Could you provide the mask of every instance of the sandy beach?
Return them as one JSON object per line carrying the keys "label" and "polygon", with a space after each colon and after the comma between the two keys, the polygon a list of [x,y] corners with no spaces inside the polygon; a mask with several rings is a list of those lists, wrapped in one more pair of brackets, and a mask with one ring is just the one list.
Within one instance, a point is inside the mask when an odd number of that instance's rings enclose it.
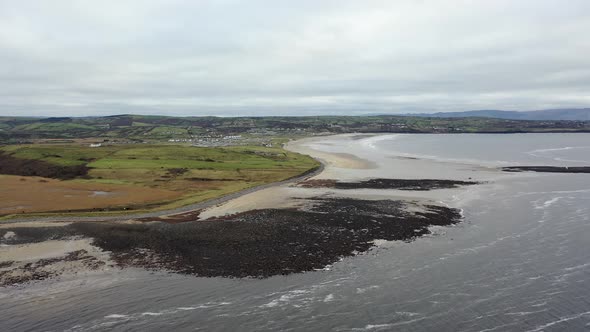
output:
{"label": "sandy beach", "polygon": [[[256,209],[279,208],[291,208],[305,205],[305,199],[320,196],[358,198],[361,199],[394,199],[420,201],[429,204],[436,204],[446,193],[424,192],[389,190],[363,190],[345,191],[328,188],[302,188],[291,183],[257,191],[206,209],[201,212],[200,220],[243,212]],[[337,146],[341,141],[345,144],[355,144],[361,139],[376,137],[378,135],[356,134],[345,134],[325,137],[312,137],[288,142],[284,147],[290,151],[308,155],[320,161],[325,165],[322,172],[308,179],[309,180],[336,179],[357,181],[363,178],[362,174],[379,174],[383,172],[375,161],[366,159],[352,153],[334,152],[318,149],[318,147],[326,147]],[[424,163],[432,167],[433,162],[413,159],[399,160],[406,173],[415,168],[419,171],[414,171],[412,175],[417,178],[424,175],[419,173]],[[490,171],[494,173],[499,173],[495,170]],[[463,173],[462,178],[467,178]],[[478,167],[472,165],[468,167]]]}
{"label": "sandy beach", "polygon": [[[303,201],[294,198],[302,199],[326,194],[325,190],[302,190],[293,186],[292,183],[287,184],[257,191],[237,198],[213,207],[208,208],[202,211],[199,217],[200,220],[248,211],[256,209],[277,208],[291,208],[303,205]],[[367,160],[362,159],[352,154],[342,153],[333,153],[323,152],[309,147],[309,145],[317,142],[321,142],[322,138],[314,137],[316,138],[306,138],[289,142],[283,147],[290,151],[311,156],[324,164],[324,168],[322,172],[310,178],[311,179],[324,178],[331,175],[334,169],[347,170],[345,169],[363,170],[375,168],[375,164]],[[342,135],[342,137],[355,137],[351,135]]]}
{"label": "sandy beach", "polygon": [[[323,162],[326,167],[325,172],[329,172],[330,168],[359,169],[367,169],[376,168],[375,163],[365,159],[360,158],[354,154],[346,153],[330,153],[321,151],[313,148],[313,144],[318,144],[322,142],[322,137],[312,137],[291,141],[284,145],[285,149],[302,154],[309,155]],[[350,139],[354,140],[356,136],[367,137],[367,135],[362,135],[346,134],[344,135],[336,135],[330,137],[337,137],[341,139]]]}

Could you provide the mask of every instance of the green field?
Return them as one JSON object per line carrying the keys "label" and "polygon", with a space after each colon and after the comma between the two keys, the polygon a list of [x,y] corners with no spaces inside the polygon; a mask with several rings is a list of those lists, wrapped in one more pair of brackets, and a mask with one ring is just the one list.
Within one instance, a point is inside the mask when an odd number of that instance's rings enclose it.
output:
{"label": "green field", "polygon": [[[129,185],[136,186],[138,191],[142,188],[154,188],[174,191],[181,193],[178,199],[149,205],[150,209],[166,209],[194,203],[213,198],[254,186],[284,180],[301,174],[319,165],[316,161],[309,157],[287,151],[280,148],[273,148],[249,146],[211,148],[171,145],[137,145],[116,145],[94,148],[78,145],[15,145],[0,147],[0,153],[19,159],[34,160],[62,166],[85,165],[90,168],[87,175],[66,181],[72,183]],[[148,208],[134,206],[133,210],[144,210]],[[129,208],[122,204],[118,209]]]}

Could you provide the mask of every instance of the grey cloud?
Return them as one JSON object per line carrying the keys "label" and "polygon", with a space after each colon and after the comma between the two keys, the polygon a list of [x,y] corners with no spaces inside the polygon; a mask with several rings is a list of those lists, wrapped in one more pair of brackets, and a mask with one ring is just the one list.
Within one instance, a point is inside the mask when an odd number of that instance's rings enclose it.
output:
{"label": "grey cloud", "polygon": [[334,114],[356,114],[382,112],[446,111],[476,109],[515,109],[522,110],[558,107],[587,107],[590,102],[590,42],[586,35],[590,28],[590,2],[583,0],[559,1],[216,1],[40,1],[0,1],[0,115],[89,115],[127,113],[190,115]]}

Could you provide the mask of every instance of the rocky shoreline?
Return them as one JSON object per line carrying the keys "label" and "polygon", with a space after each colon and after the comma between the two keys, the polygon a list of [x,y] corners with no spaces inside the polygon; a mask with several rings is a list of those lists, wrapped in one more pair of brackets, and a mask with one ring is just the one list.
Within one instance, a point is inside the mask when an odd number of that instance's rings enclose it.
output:
{"label": "rocky shoreline", "polygon": [[471,181],[448,180],[442,179],[393,179],[377,178],[363,181],[353,182],[344,182],[332,179],[313,179],[298,183],[298,186],[306,188],[322,188],[345,189],[391,189],[417,191],[425,191],[439,189],[446,189],[457,188],[461,186],[480,184],[479,182]]}
{"label": "rocky shoreline", "polygon": [[[60,227],[36,228],[13,228],[0,230],[0,238],[4,238],[8,231],[15,235],[8,240],[3,240],[4,244],[31,243],[53,240],[67,240],[71,238],[92,238],[92,245],[110,254],[112,260],[118,267],[139,267],[147,269],[162,270],[204,277],[244,277],[263,278],[322,269],[343,258],[365,252],[373,247],[376,240],[399,241],[409,241],[430,233],[429,227],[452,225],[463,220],[458,209],[397,200],[364,200],[344,198],[318,198],[309,199],[302,209],[275,209],[253,210],[234,215],[174,224],[160,222],[137,224],[105,223],[75,223]],[[101,263],[78,251],[75,257],[71,254],[50,260],[29,264],[25,267],[31,273],[9,273],[14,263],[7,262],[0,270],[0,285],[4,286],[52,277],[57,274],[44,272],[46,265],[60,261],[82,260],[93,266],[99,267]]]}
{"label": "rocky shoreline", "polygon": [[[411,241],[430,233],[429,227],[453,225],[464,220],[459,209],[433,204],[433,200],[386,195],[371,198],[360,195],[356,197],[335,196],[322,189],[394,189],[410,191],[425,191],[437,189],[449,189],[481,183],[472,181],[425,179],[393,179],[375,178],[361,181],[320,179],[325,167],[329,168],[361,170],[373,167],[370,163],[351,155],[320,152],[291,144],[290,148],[298,149],[322,160],[322,166],[296,178],[247,190],[218,199],[172,211],[120,217],[92,218],[67,218],[65,223],[48,227],[50,219],[43,220],[33,227],[25,227],[31,221],[15,221],[0,228],[0,244],[9,250],[0,264],[0,286],[9,286],[36,280],[58,277],[63,273],[82,271],[105,271],[113,267],[133,267],[192,275],[202,277],[262,278],[324,269],[344,258],[364,253],[383,241]],[[44,245],[57,242],[62,244],[50,256],[45,255]],[[73,249],[70,244],[75,242],[81,245]],[[13,249],[20,254],[10,253]]]}
{"label": "rocky shoreline", "polygon": [[97,270],[104,266],[106,263],[89,254],[87,250],[77,250],[58,257],[42,259],[32,262],[21,264],[14,261],[8,261],[0,263],[0,287],[23,284],[29,282],[43,280],[56,277],[68,272],[75,272],[80,269],[89,270]]}

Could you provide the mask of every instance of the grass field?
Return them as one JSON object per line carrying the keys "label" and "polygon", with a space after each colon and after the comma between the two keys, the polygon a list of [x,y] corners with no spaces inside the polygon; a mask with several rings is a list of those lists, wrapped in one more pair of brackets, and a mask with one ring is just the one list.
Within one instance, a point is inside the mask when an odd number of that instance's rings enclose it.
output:
{"label": "grass field", "polygon": [[[18,174],[0,176],[0,215],[58,211],[62,213],[71,211],[99,213],[103,211],[138,211],[173,208],[217,197],[257,185],[283,180],[300,174],[318,165],[316,161],[309,157],[289,152],[282,149],[250,146],[211,148],[171,145],[117,145],[94,148],[78,145],[16,145],[1,147],[0,153],[14,159],[40,162],[44,165],[57,165],[66,167],[86,165],[89,169],[86,175],[69,180],[46,179]],[[0,161],[0,174],[3,169]]]}

